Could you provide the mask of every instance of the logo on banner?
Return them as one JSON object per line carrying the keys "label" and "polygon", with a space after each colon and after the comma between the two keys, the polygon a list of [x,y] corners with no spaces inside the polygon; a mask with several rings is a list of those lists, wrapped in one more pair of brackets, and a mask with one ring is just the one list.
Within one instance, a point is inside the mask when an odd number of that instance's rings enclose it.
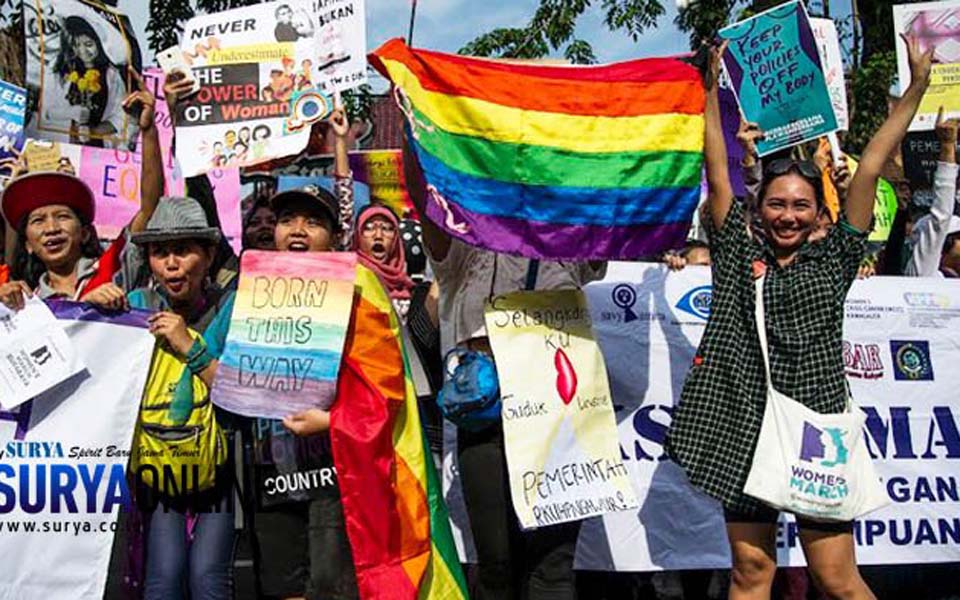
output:
{"label": "logo on banner", "polygon": [[932,381],[934,377],[929,349],[929,343],[925,341],[912,341],[890,340],[891,353],[893,358],[895,379],[903,381]]}
{"label": "logo on banner", "polygon": [[884,374],[884,367],[881,357],[881,347],[877,344],[862,344],[843,341],[842,350],[846,376],[863,379],[881,379]]}
{"label": "logo on banner", "polygon": [[943,309],[950,308],[951,304],[949,295],[923,292],[905,292],[903,296],[905,303],[911,307],[932,308]]}
{"label": "logo on banner", "polygon": [[619,308],[624,309],[624,322],[629,322],[639,319],[632,309],[637,302],[637,296],[636,292],[632,286],[628,284],[619,284],[612,290],[612,299],[614,304]]}
{"label": "logo on banner", "polygon": [[712,286],[706,285],[694,288],[689,291],[680,299],[676,305],[677,308],[705,321],[709,318],[712,299]]}
{"label": "logo on banner", "polygon": [[848,432],[838,428],[826,428],[822,430],[805,420],[799,459],[803,461],[812,463],[816,459],[821,459],[818,464],[825,467],[831,467],[846,464],[849,452],[844,443],[844,438]]}

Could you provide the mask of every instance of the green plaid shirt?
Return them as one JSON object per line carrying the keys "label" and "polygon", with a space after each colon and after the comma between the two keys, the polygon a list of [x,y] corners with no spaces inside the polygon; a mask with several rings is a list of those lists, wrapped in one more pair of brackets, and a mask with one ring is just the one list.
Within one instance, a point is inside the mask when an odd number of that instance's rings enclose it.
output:
{"label": "green plaid shirt", "polygon": [[791,264],[780,268],[770,247],[750,234],[745,222],[743,205],[736,201],[711,244],[713,287],[710,317],[695,360],[685,382],[666,442],[668,454],[683,468],[692,484],[723,503],[727,510],[750,514],[761,506],[759,502],[741,493],[750,469],[765,406],[766,385],[754,314],[755,296],[752,271],[753,262],[760,259],[768,265],[764,293],[773,384],[776,389],[820,413],[837,413],[846,410],[847,392],[841,348],[845,297],[856,275],[865,250],[866,236],[842,220],[822,241],[804,244]]}

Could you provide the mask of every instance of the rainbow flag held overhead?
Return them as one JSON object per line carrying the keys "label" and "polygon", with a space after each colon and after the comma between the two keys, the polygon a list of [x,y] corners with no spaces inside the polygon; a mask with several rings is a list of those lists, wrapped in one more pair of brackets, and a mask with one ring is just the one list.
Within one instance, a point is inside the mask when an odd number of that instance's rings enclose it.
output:
{"label": "rainbow flag held overhead", "polygon": [[385,291],[373,272],[358,264],[354,309],[338,380],[337,398],[331,410],[331,440],[347,531],[351,545],[360,595],[365,600],[466,600],[468,596],[439,483],[420,423],[416,396],[401,339],[400,323]]}
{"label": "rainbow flag held overhead", "polygon": [[560,66],[510,63],[410,49],[401,39],[390,40],[369,56],[370,63],[394,84],[396,97],[407,119],[407,137],[424,178],[427,216],[444,230],[470,244],[501,252],[546,259],[626,259],[652,255],[683,244],[699,198],[703,151],[705,94],[698,69],[678,58],[643,59],[601,66]]}

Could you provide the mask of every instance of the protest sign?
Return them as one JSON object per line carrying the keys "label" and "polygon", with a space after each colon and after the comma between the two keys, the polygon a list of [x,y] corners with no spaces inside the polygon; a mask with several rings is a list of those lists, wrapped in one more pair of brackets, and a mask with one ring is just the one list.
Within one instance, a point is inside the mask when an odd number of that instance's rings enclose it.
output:
{"label": "protest sign", "polygon": [[[107,149],[63,143],[49,143],[36,140],[28,140],[23,150],[27,171],[60,171],[75,175],[85,182],[94,194],[96,205],[95,225],[101,240],[115,240],[134,217],[140,207],[141,157],[139,153],[118,149]],[[240,192],[239,169],[213,169],[208,175],[213,191],[222,230],[229,243],[238,253],[242,244],[242,226],[240,214]],[[184,179],[176,177],[176,171],[167,171],[167,195],[183,195],[185,191]]]}
{"label": "protest sign", "polygon": [[845,77],[845,73],[837,30],[833,20],[820,18],[810,18],[810,22],[816,43],[826,83],[830,96],[837,122],[838,129],[844,131],[849,130],[849,119]]}
{"label": "protest sign", "polygon": [[87,144],[102,147],[135,148],[138,134],[137,120],[123,109],[122,101],[136,87],[127,69],[129,65],[139,72],[141,68],[140,48],[128,17],[92,0],[23,0],[23,21],[26,50],[26,85],[38,94],[37,112],[28,116],[27,136],[53,141]]}
{"label": "protest sign", "polygon": [[[874,207],[874,219],[873,228],[868,237],[869,242],[884,242],[888,239],[898,208],[898,202],[896,191],[888,181],[882,178],[878,178],[877,182]],[[848,155],[846,159],[852,177],[858,169],[859,162]]]}
{"label": "protest sign", "polygon": [[579,290],[518,292],[493,298],[484,315],[497,365],[501,391],[504,440],[512,499],[521,526],[526,529],[579,520],[610,512],[627,510],[638,506],[616,442],[615,421],[604,361],[594,337],[584,294]]}
{"label": "protest sign", "polygon": [[216,404],[234,413],[252,417],[279,418],[310,408],[328,408],[334,398],[337,377],[353,300],[356,271],[356,255],[352,253],[313,253],[245,251],[241,259],[239,284],[226,343],[210,396]]}
{"label": "protest sign", "polygon": [[[910,126],[910,131],[925,131],[934,129],[939,108],[944,107],[945,117],[960,117],[960,63],[960,0],[939,1],[893,6],[894,29],[895,35],[906,34],[916,37],[922,53],[935,46],[930,84],[921,101],[920,106]],[[911,78],[906,46],[900,39],[896,39],[897,63],[901,94],[909,86]]]}
{"label": "protest sign", "polygon": [[913,189],[933,189],[933,182],[941,147],[939,140],[935,132],[931,131],[918,131],[907,133],[901,145],[904,176],[908,179]]}
{"label": "protest sign", "polygon": [[0,405],[9,410],[64,381],[82,370],[84,365],[76,354],[62,327],[44,303],[37,296],[27,299],[24,309],[15,312],[0,303],[0,345],[3,349],[0,358]]}
{"label": "protest sign", "polygon": [[329,104],[326,94],[365,83],[365,32],[363,0],[298,0],[289,2],[261,4],[195,17],[186,23],[180,49],[202,87],[178,108],[177,129],[186,132],[196,143],[178,145],[177,156],[185,175],[192,176],[216,167],[249,165],[300,152],[308,143],[311,124],[328,112]]}
{"label": "protest sign", "polygon": [[0,598],[42,598],[54,600],[98,600],[103,599],[118,511],[130,509],[130,493],[126,482],[127,466],[139,405],[155,342],[146,325],[147,312],[134,311],[108,317],[85,305],[52,301],[51,308],[79,356],[96,356],[81,374],[10,411],[0,411],[0,447],[4,452],[1,467],[4,502],[0,507],[0,519],[4,526],[0,541]]}
{"label": "protest sign", "polygon": [[0,161],[13,157],[23,148],[24,140],[23,132],[26,108],[26,90],[18,86],[0,80]]}
{"label": "protest sign", "polygon": [[[960,456],[960,440],[957,436],[958,412],[954,400],[960,373],[948,367],[960,358],[954,335],[960,320],[960,285],[946,280],[886,277],[855,281],[846,301],[843,359],[855,402],[868,417],[863,435],[893,504],[854,522],[859,565],[960,561],[960,498],[957,491],[957,461]],[[606,360],[619,424],[620,442],[641,506],[639,512],[615,513],[584,523],[577,552],[577,568],[635,571],[729,567],[729,555],[720,505],[691,487],[680,469],[663,454],[664,435],[709,316],[711,293],[709,269],[694,267],[674,274],[661,265],[612,263],[605,280],[586,287],[595,330]],[[777,537],[778,562],[782,565],[803,565],[795,524],[782,516]],[[629,302],[620,290],[630,289]]]}
{"label": "protest sign", "polygon": [[406,188],[403,170],[402,150],[372,150],[373,151],[350,152],[349,157],[350,167],[355,181],[365,183],[369,188],[371,197],[390,208],[401,218],[409,212],[415,210]]}
{"label": "protest sign", "polygon": [[719,35],[731,42],[723,56],[724,67],[730,78],[742,112],[747,120],[758,123],[766,135],[757,145],[760,156],[836,131],[838,127],[815,40],[805,8],[799,1],[792,1],[720,30]]}

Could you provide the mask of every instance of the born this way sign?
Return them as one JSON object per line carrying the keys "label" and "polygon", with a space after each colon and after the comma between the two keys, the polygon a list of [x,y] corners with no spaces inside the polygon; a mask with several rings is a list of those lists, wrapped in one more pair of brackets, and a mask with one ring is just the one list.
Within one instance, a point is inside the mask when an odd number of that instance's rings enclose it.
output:
{"label": "born this way sign", "polygon": [[239,284],[230,320],[229,330],[211,395],[215,404],[234,413],[252,417],[279,418],[310,408],[328,408],[335,396],[336,382],[353,301],[356,272],[356,255],[352,253],[311,253],[247,251],[242,256]]}
{"label": "born this way sign", "polygon": [[512,499],[522,527],[530,529],[638,507],[635,495],[618,446],[617,430],[605,364],[593,333],[590,316],[582,290],[562,290],[558,291],[520,292],[493,298],[484,316],[497,365],[503,404],[503,428]]}

